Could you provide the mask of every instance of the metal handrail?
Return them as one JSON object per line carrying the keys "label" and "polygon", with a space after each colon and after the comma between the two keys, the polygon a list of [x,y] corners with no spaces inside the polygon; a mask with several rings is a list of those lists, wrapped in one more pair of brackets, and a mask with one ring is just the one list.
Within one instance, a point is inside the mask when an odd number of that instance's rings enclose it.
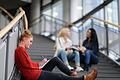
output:
{"label": "metal handrail", "polygon": [[[82,22],[80,22],[80,24],[78,28],[80,27],[89,19],[94,19],[104,23],[107,24],[114,26],[119,28],[120,26],[120,25],[115,24],[111,22],[100,19],[93,16],[89,16],[85,18],[87,18],[87,20],[86,20]],[[39,17],[37,18],[32,21],[33,22],[41,18],[41,16],[45,16],[47,16],[53,19],[58,20],[64,23],[69,24],[69,23],[61,19],[57,18],[54,17],[49,15],[43,14]],[[74,25],[76,24],[70,23],[73,25]],[[78,26],[76,26],[76,27],[77,27]]]}
{"label": "metal handrail", "polygon": [[42,15],[36,18],[30,22],[31,24],[35,22],[36,21],[42,19],[40,18],[45,16],[46,18],[46,16],[51,18],[52,19],[58,20],[64,23],[68,24],[69,23],[63,20],[49,15],[45,14],[40,14]]}
{"label": "metal handrail", "polygon": [[0,10],[2,10],[4,12],[12,19],[14,18],[9,12],[2,7],[0,5]]}
{"label": "metal handrail", "polygon": [[115,24],[111,22],[100,19],[92,16],[89,18],[92,18],[96,20],[100,21],[107,24],[120,28],[120,25]]}
{"label": "metal handrail", "polygon": [[17,20],[18,22],[20,18],[24,17],[25,22],[25,26],[24,29],[28,29],[28,25],[27,18],[23,9],[21,8],[19,8],[20,12],[9,24],[0,31],[0,40],[6,33],[7,35],[8,31],[10,31],[17,22]]}
{"label": "metal handrail", "polygon": [[43,16],[47,16],[53,19],[58,20],[67,24],[69,23],[61,19],[51,16],[46,14],[42,14]]}
{"label": "metal handrail", "polygon": [[25,27],[24,27],[27,31],[28,27],[28,22],[27,17],[23,9],[21,7],[19,8],[21,12],[22,10],[24,13],[23,18],[24,16]]}

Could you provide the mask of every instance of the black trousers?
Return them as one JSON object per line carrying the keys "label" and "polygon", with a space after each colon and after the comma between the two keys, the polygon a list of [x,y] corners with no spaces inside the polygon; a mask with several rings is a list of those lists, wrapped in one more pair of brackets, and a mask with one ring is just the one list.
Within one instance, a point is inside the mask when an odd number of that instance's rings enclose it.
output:
{"label": "black trousers", "polygon": [[[72,73],[71,72],[68,68],[59,58],[55,57],[53,58],[43,67],[42,72],[38,80],[84,80],[84,76],[80,77],[72,77],[68,76]],[[59,71],[61,71],[66,74],[67,75],[65,75],[61,73],[57,73],[51,72],[55,67],[59,67],[57,68],[61,70]]]}

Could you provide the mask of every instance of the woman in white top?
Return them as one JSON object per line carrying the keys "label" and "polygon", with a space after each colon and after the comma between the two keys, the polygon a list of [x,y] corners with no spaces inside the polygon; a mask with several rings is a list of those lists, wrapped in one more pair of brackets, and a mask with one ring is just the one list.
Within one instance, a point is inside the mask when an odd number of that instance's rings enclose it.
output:
{"label": "woman in white top", "polygon": [[69,69],[75,69],[69,65],[68,60],[74,61],[73,60],[75,61],[75,67],[76,69],[75,70],[79,72],[79,71],[83,71],[83,70],[80,66],[80,56],[78,51],[74,50],[73,51],[70,47],[72,46],[72,42],[69,38],[70,34],[70,29],[68,28],[63,28],[59,31],[58,36],[58,38],[56,40],[56,51],[54,56],[56,56],[60,58],[64,63],[64,64],[68,66]]}

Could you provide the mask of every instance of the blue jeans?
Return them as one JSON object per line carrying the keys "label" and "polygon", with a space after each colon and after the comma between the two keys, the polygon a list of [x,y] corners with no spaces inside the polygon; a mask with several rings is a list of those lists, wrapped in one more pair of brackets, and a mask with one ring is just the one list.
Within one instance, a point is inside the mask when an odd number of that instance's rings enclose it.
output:
{"label": "blue jeans", "polygon": [[80,66],[80,56],[78,51],[73,51],[73,53],[69,53],[67,54],[65,50],[59,50],[58,52],[58,56],[65,64],[69,65],[68,60],[71,61],[75,61],[76,66]]}
{"label": "blue jeans", "polygon": [[89,64],[92,63],[93,64],[97,64],[98,62],[98,56],[97,56],[90,50],[86,50],[85,55],[85,64]]}

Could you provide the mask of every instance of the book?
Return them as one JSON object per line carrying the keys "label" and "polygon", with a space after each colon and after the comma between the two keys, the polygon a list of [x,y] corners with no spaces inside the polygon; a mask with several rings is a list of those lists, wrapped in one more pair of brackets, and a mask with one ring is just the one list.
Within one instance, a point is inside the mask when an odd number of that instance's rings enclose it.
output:
{"label": "book", "polygon": [[80,51],[79,50],[79,48],[75,46],[71,46],[70,48],[74,50]]}
{"label": "book", "polygon": [[42,68],[51,60],[46,60],[46,62],[43,58],[44,62],[41,63],[39,67]]}

